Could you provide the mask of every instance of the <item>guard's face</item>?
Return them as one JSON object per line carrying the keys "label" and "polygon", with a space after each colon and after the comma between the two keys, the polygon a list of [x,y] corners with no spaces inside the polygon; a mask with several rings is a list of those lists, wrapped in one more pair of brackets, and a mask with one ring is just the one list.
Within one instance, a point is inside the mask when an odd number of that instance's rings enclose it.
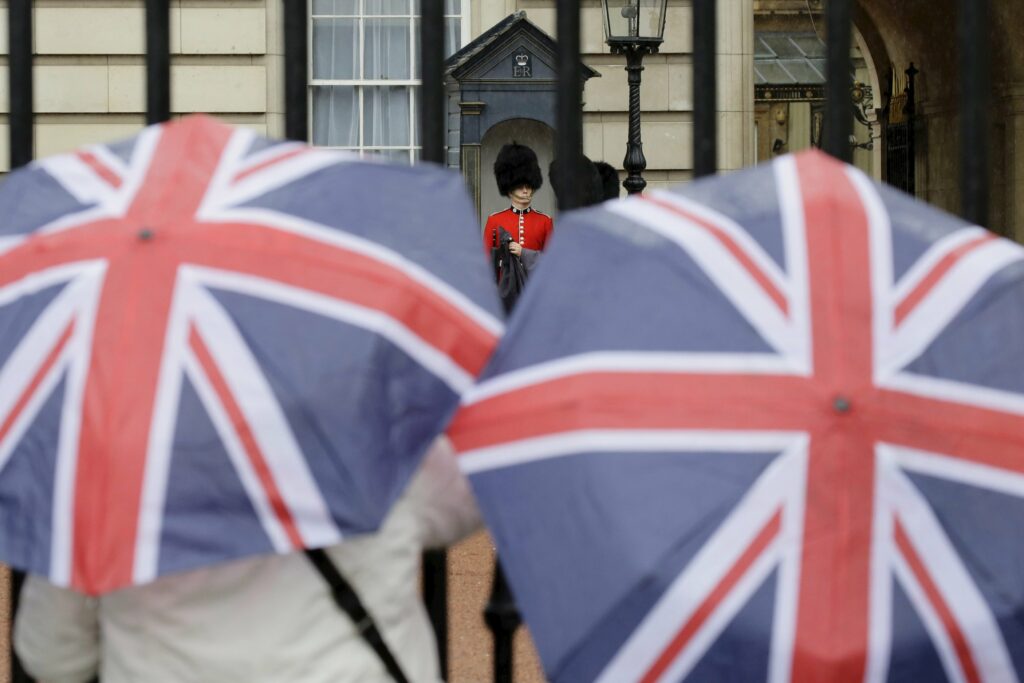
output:
{"label": "guard's face", "polygon": [[533,188],[528,185],[522,185],[511,190],[510,196],[512,200],[520,203],[527,204],[531,202],[533,194]]}

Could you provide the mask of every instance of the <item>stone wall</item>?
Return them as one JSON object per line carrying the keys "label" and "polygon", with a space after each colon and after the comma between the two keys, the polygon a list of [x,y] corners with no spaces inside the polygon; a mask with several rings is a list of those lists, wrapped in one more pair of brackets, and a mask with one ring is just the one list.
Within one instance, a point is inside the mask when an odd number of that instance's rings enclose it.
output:
{"label": "stone wall", "polygon": [[[144,125],[145,106],[144,11],[141,0],[36,0],[34,17],[36,141],[36,157],[67,151],[81,145],[131,136]],[[267,67],[268,19],[273,17],[267,6],[280,4],[263,0],[171,0],[172,110],[176,115],[199,111],[214,113],[229,122],[250,126],[262,133],[268,132],[268,107],[268,94],[274,90],[269,81],[281,78]],[[0,124],[0,170],[8,169],[8,134],[6,121]],[[7,69],[0,69],[0,115],[8,112]],[[0,6],[0,54],[7,53],[7,9]]]}
{"label": "stone wall", "polygon": [[[145,122],[144,12],[142,0],[36,0],[35,21],[36,79],[36,157],[67,151],[83,144],[106,141],[133,135]],[[281,3],[277,0],[171,0],[172,113],[202,112],[214,113],[228,122],[250,126],[262,134],[283,135],[283,49]],[[647,179],[655,186],[690,178],[692,163],[692,13],[690,0],[670,0],[662,52],[646,59],[642,92],[644,147],[648,162]],[[734,0],[719,4],[718,33],[719,59],[719,167],[732,170],[753,163],[753,0]],[[586,154],[621,167],[627,136],[627,90],[623,57],[611,55],[605,43],[599,0],[582,0],[581,39],[585,62],[603,74],[588,83],[584,97],[584,142]],[[526,9],[531,20],[552,35],[556,32],[554,0],[470,0],[471,39],[517,9]],[[6,170],[8,137],[5,122],[0,122],[0,170]],[[7,72],[0,68],[0,116],[8,111]],[[6,14],[0,2],[0,54],[6,53]]]}

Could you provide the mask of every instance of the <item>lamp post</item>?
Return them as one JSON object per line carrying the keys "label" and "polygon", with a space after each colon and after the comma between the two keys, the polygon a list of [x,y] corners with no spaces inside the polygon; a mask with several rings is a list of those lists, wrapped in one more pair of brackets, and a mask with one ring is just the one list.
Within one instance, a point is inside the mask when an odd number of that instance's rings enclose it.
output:
{"label": "lamp post", "polygon": [[667,0],[602,0],[606,41],[613,53],[625,55],[629,89],[629,128],[627,149],[623,164],[629,176],[622,183],[629,194],[640,194],[647,184],[641,175],[646,166],[646,160],[642,149],[640,111],[640,88],[643,56],[656,53],[663,40]]}

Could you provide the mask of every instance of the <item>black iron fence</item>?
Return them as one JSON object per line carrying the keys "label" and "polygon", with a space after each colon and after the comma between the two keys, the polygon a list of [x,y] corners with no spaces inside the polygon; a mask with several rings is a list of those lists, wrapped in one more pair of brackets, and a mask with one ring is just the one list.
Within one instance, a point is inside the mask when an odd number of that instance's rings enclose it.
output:
{"label": "black iron fence", "polygon": [[916,100],[915,77],[918,71],[912,62],[904,72],[906,81],[899,75],[896,69],[891,69],[888,102],[883,115],[883,128],[885,163],[885,179],[887,183],[909,194],[915,194],[916,188],[915,148]]}
{"label": "black iron fence", "polygon": [[[983,225],[988,215],[990,59],[986,45],[989,0],[960,0],[957,37],[960,57],[960,181],[963,217]],[[697,177],[715,173],[717,153],[716,70],[716,0],[693,0],[694,138],[694,172]],[[852,0],[828,0],[825,11],[828,37],[826,103],[823,149],[839,159],[851,160],[852,111],[848,103],[852,78],[850,66]],[[31,161],[34,149],[32,0],[8,0],[9,23],[10,165],[13,170]],[[580,52],[580,0],[556,0],[559,92],[557,103],[556,159],[576,159],[583,155]],[[421,0],[421,120],[422,160],[443,164],[445,137],[445,100],[443,84],[443,0]],[[304,141],[308,139],[308,0],[284,0],[286,137]],[[145,0],[146,26],[147,123],[166,121],[171,112],[169,17],[169,0]],[[512,635],[521,622],[499,568],[484,619],[495,635],[495,682],[512,681]],[[425,599],[438,635],[443,671],[447,672],[447,561],[443,551],[426,554],[424,564]],[[567,210],[580,205],[579,188],[572,186],[560,199],[560,209]],[[12,681],[31,681],[12,655]],[[15,573],[12,589],[12,615],[16,609],[18,588],[22,577]]]}

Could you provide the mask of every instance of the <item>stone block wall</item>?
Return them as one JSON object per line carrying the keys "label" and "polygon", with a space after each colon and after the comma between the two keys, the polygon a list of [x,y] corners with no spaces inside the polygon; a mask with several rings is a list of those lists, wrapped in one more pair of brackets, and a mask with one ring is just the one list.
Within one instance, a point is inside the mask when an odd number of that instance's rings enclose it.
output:
{"label": "stone block wall", "polygon": [[[34,17],[36,142],[36,157],[64,152],[84,144],[107,141],[133,135],[145,124],[145,61],[144,10],[142,0],[36,0]],[[265,0],[171,0],[172,114],[177,115],[198,112],[214,113],[228,122],[250,126],[261,133],[276,132],[280,126],[274,115],[279,109],[267,104],[280,87],[269,80],[280,75],[268,54],[269,23],[279,3]],[[0,119],[0,170],[8,169],[8,136],[6,120]],[[7,71],[0,67],[0,116],[8,113]],[[7,54],[7,8],[0,6],[0,54]]]}
{"label": "stone block wall", "polygon": [[[36,61],[36,157],[63,152],[88,143],[107,141],[132,135],[144,125],[145,103],[144,10],[142,0],[37,0],[34,18]],[[203,111],[271,135],[283,135],[283,74],[282,3],[278,0],[171,0],[172,115]],[[669,0],[665,37],[660,53],[646,59],[642,92],[644,150],[648,161],[646,176],[652,188],[692,177],[692,9],[690,0]],[[718,35],[719,166],[726,171],[753,163],[753,0],[732,0],[719,4]],[[623,57],[610,54],[604,40],[600,1],[581,0],[581,42],[585,62],[603,75],[588,82],[584,96],[584,151],[591,157],[620,167],[625,153],[628,97]],[[533,22],[554,36],[556,19],[554,0],[470,0],[471,38],[518,9],[525,9]],[[8,136],[5,116],[8,110],[7,72],[0,61],[0,170],[6,170]],[[0,2],[0,60],[5,60],[7,35],[5,2]]]}

